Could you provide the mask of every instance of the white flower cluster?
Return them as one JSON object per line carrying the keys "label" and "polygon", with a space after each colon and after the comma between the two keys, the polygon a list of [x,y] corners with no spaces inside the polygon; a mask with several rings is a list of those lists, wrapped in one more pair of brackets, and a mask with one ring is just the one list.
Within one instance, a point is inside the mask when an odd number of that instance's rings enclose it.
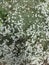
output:
{"label": "white flower cluster", "polygon": [[49,11],[48,6],[48,2],[44,0],[45,1],[41,0],[43,1],[39,0],[21,0],[23,1],[16,0],[16,1],[12,3],[13,2],[6,2],[6,3],[4,2],[2,6],[4,8],[8,11],[7,17],[8,18],[4,20],[3,18],[2,21],[2,25],[0,27],[0,61],[3,61],[1,62],[5,61],[7,64],[8,65],[12,65],[10,64],[15,65],[41,65],[43,64],[45,59],[47,59],[47,63],[49,63],[49,13],[48,15]]}

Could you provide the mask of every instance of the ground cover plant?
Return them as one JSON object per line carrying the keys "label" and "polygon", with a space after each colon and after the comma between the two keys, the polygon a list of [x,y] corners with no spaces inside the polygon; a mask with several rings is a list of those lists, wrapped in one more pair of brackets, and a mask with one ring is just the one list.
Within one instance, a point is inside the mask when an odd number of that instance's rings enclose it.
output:
{"label": "ground cover plant", "polygon": [[0,64],[11,65],[45,65],[43,64],[48,65],[49,63],[49,1],[47,0],[9,0],[11,1],[7,0],[0,0]]}

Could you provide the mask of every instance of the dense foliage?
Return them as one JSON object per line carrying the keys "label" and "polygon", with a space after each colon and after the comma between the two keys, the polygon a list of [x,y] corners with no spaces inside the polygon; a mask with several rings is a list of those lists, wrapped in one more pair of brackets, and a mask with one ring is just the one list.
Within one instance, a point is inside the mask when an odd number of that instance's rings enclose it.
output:
{"label": "dense foliage", "polygon": [[8,1],[10,0],[4,0],[4,3],[3,0],[0,4],[0,61],[3,62],[3,61],[7,63],[9,65],[25,65],[29,64],[28,65],[32,64],[33,65],[33,64],[38,65],[42,65],[45,59],[49,64],[49,9],[48,5],[49,7],[48,3],[49,4],[48,0],[47,1],[45,0],[20,0],[22,1],[17,0],[13,1],[13,0]]}

